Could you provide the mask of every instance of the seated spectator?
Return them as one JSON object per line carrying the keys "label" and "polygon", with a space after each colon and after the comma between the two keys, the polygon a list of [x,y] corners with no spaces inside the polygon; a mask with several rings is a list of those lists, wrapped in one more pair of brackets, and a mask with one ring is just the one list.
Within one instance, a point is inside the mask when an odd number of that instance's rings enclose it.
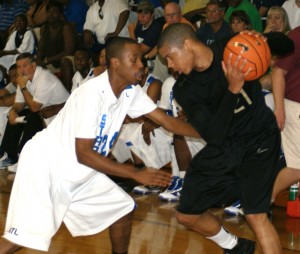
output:
{"label": "seated spectator", "polygon": [[[11,166],[15,166],[18,160],[19,154],[27,141],[33,137],[36,133],[44,128],[44,120],[38,114],[41,108],[51,105],[63,103],[67,100],[69,94],[57,77],[48,71],[38,67],[33,56],[29,53],[22,53],[17,58],[17,64],[18,76],[17,80],[18,86],[15,101],[10,110],[8,116],[9,121],[6,127],[1,146],[2,152],[0,162],[0,168]],[[53,120],[54,116],[45,121],[48,123]]]}
{"label": "seated spectator", "polygon": [[71,81],[74,74],[73,69],[72,59],[70,64],[62,64],[62,59],[68,56],[73,56],[78,42],[76,33],[73,25],[65,21],[64,20],[63,11],[63,7],[61,3],[54,1],[50,1],[46,8],[47,14],[47,21],[41,28],[41,38],[38,45],[37,54],[37,64],[48,69],[52,72],[60,76],[65,86],[69,92],[71,88]]}
{"label": "seated spectator", "polygon": [[229,19],[229,21],[230,27],[233,33],[238,33],[245,30],[251,30],[252,28],[251,20],[250,19],[248,15],[242,10],[236,10],[238,11],[233,11]]}
{"label": "seated spectator", "polygon": [[2,89],[0,89],[0,144],[1,144],[7,122],[7,114],[10,106],[12,106],[14,102],[17,85],[17,75],[16,64],[14,64],[9,68],[8,75],[10,82]]}
{"label": "seated spectator", "polygon": [[49,2],[49,0],[27,0],[27,4],[28,3],[30,7],[26,14],[27,15],[28,25],[29,27],[33,28],[42,26],[47,21],[46,8],[46,7]]}
{"label": "seated spectator", "polygon": [[225,14],[225,19],[228,23],[229,22],[229,18],[233,11],[238,10],[242,10],[246,12],[246,13],[249,17],[251,21],[252,27],[255,30],[259,32],[263,32],[261,17],[259,14],[257,9],[256,8],[250,1],[246,0],[227,0],[228,8]]}
{"label": "seated spectator", "polygon": [[[113,156],[117,159],[118,162],[124,162],[130,159],[137,165],[145,165],[149,167],[160,168],[164,166],[170,162],[170,149],[169,151],[170,142],[162,142],[160,133],[155,133],[153,139],[151,139],[151,146],[143,140],[142,129],[147,125],[150,120],[148,120],[144,117],[141,117],[134,119],[127,117],[125,120],[119,136],[114,147],[112,151]],[[144,66],[142,78],[139,84],[147,95],[151,98],[153,102],[157,103],[160,97],[161,93],[161,87],[162,83],[156,77],[149,73],[145,58],[143,58],[143,62]],[[156,153],[159,149],[160,153]]]}
{"label": "seated spectator", "polygon": [[92,61],[91,56],[88,50],[82,50],[84,49],[80,50],[77,50],[74,55],[74,64],[76,72],[75,73],[72,79],[72,87],[71,92],[72,92],[88,80],[94,76],[92,65]]}
{"label": "seated spectator", "polygon": [[285,10],[288,16],[289,24],[291,29],[293,29],[296,27],[300,26],[300,0],[286,0],[283,4],[282,6]]}
{"label": "seated spectator", "polygon": [[224,20],[225,10],[226,12],[226,7],[223,2],[222,2],[218,0],[210,0],[207,4],[206,9],[207,19],[207,23],[196,31],[197,38],[205,44],[208,45],[212,44],[214,41],[222,39],[227,37],[230,36],[231,32],[229,24]]}
{"label": "seated spectator", "polygon": [[142,53],[146,59],[152,59],[157,55],[156,45],[159,37],[162,30],[162,24],[156,19],[154,19],[154,7],[149,0],[142,0],[138,5],[137,9],[138,17],[138,21],[130,24],[128,28],[129,32],[131,38],[136,40],[141,46]]}
{"label": "seated spectator", "polygon": [[84,26],[84,31],[83,35],[84,43],[85,47],[95,53],[93,57],[94,62],[96,62],[95,55],[98,55],[100,51],[105,45],[106,42],[109,38],[118,36],[125,37],[129,37],[128,28],[128,19],[130,12],[127,0],[98,0],[89,8],[86,16],[86,20]]}
{"label": "seated spectator", "polygon": [[26,2],[25,0],[3,0],[0,10],[0,50],[3,49],[7,41],[7,39],[9,35],[12,28],[12,26],[17,15],[22,14],[26,14],[27,11],[29,7]]}
{"label": "seated spectator", "polygon": [[170,2],[166,4],[164,10],[164,15],[166,22],[164,26],[163,27],[163,31],[169,24],[180,23],[185,23],[190,25],[195,30],[194,26],[185,18],[182,16],[182,12],[180,7],[177,3],[171,2]]}
{"label": "seated spectator", "polygon": [[27,20],[26,15],[22,14],[16,16],[14,24],[15,30],[9,37],[4,50],[0,51],[0,69],[6,73],[10,66],[15,63],[16,58],[20,53],[24,53],[26,52],[30,53],[34,53],[35,49],[35,39],[32,31],[27,29]]}
{"label": "seated spectator", "polygon": [[279,6],[274,6],[269,9],[267,16],[266,29],[265,27],[264,33],[275,32],[280,32],[287,33],[290,29],[288,17],[284,8]]}
{"label": "seated spectator", "polygon": [[[164,26],[163,27],[163,31],[169,24],[178,23],[185,23],[189,25],[195,30],[195,28],[187,19],[182,16],[181,8],[178,4],[173,2],[170,2],[165,5],[164,14],[164,15],[166,22]],[[169,72],[167,66],[159,56],[156,56],[154,63],[154,65],[153,74],[157,77],[163,82],[169,77]]]}
{"label": "seated spectator", "polygon": [[95,77],[103,73],[103,72],[107,70],[106,54],[106,50],[104,47],[100,52],[99,57],[99,61],[97,66],[95,67],[94,68],[94,75]]}

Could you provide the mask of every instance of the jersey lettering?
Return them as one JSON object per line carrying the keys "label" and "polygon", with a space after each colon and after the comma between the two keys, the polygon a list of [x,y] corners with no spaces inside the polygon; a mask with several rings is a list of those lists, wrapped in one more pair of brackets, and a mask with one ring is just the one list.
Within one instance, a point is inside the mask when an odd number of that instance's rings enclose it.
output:
{"label": "jersey lettering", "polygon": [[252,101],[244,90],[242,89],[240,93],[240,94],[242,98],[239,98],[238,100],[237,107],[234,111],[235,115],[236,114],[244,110],[246,110],[244,109],[252,104]]}

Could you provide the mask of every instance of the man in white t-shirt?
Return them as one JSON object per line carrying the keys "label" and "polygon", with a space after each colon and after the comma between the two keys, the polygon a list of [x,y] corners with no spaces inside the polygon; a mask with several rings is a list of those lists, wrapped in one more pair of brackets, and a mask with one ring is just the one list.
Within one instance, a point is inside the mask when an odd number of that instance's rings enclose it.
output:
{"label": "man in white t-shirt", "polygon": [[106,42],[109,38],[120,36],[121,37],[129,37],[128,28],[129,22],[128,20],[130,12],[128,5],[128,1],[124,0],[97,0],[94,4],[90,6],[86,16],[86,20],[84,26],[83,37],[85,46],[93,51],[99,52],[104,46]]}
{"label": "man in white t-shirt", "polygon": [[36,133],[44,128],[44,120],[48,123],[52,121],[55,116],[53,116],[47,119],[42,119],[38,114],[41,108],[56,104],[60,104],[66,101],[69,95],[69,94],[58,78],[47,70],[42,69],[41,67],[37,66],[33,55],[29,53],[22,53],[17,58],[17,66],[18,76],[17,81],[18,85],[16,93],[15,101],[8,114],[8,120],[1,146],[2,152],[0,162],[0,167],[7,167],[15,164],[18,160],[19,154],[26,142],[33,137]]}
{"label": "man in white t-shirt", "polygon": [[16,252],[21,246],[47,251],[53,237],[63,221],[73,236],[96,234],[109,226],[112,245],[112,253],[127,253],[130,239],[132,212],[135,207],[133,199],[110,179],[106,174],[129,178],[141,183],[162,186],[166,186],[170,183],[171,177],[169,173],[156,170],[152,168],[136,169],[132,165],[120,164],[106,157],[109,153],[118,134],[126,114],[133,118],[145,115],[168,130],[182,135],[199,136],[193,127],[185,122],[168,116],[158,108],[139,86],[130,85],[141,81],[143,66],[141,60],[142,55],[139,45],[132,39],[120,37],[110,40],[106,50],[108,70],[99,76],[88,81],[73,92],[63,108],[47,128],[40,132],[28,142],[22,151],[8,209],[6,226],[4,238],[0,240],[0,254]]}

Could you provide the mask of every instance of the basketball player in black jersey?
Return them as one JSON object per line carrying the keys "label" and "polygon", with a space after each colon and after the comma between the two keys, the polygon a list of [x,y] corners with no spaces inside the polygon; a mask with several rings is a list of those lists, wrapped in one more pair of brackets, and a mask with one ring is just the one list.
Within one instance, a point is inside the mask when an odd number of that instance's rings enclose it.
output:
{"label": "basketball player in black jersey", "polygon": [[[223,50],[227,41],[220,41],[208,47],[197,40],[193,30],[184,24],[174,24],[165,29],[161,36],[158,45],[159,54],[167,60],[168,67],[182,73],[173,88],[174,96],[185,112],[189,121],[208,145],[194,157],[186,174],[176,215],[179,223],[217,243],[227,253],[249,254],[255,252],[255,242],[237,237],[225,230],[215,216],[207,210],[211,207],[227,204],[240,198],[247,221],[253,230],[262,253],[275,254],[281,253],[281,247],[277,233],[267,216],[270,204],[273,184],[276,177],[280,146],[280,134],[273,113],[266,105],[261,90],[261,86],[258,80],[246,82],[243,80],[250,70],[245,73],[241,71],[246,60],[240,58],[233,64],[222,62]],[[238,69],[237,65],[240,61],[244,64]]]}

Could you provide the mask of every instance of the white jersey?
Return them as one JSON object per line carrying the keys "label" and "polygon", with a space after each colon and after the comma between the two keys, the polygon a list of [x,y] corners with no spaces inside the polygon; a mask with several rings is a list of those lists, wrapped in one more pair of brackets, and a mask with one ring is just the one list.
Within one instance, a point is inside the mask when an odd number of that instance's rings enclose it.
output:
{"label": "white jersey", "polygon": [[178,116],[178,112],[182,109],[180,105],[178,104],[174,98],[173,93],[173,87],[176,81],[173,76],[171,76],[167,78],[163,84],[162,89],[162,94],[160,102],[158,106],[160,108],[166,110],[167,114],[172,116],[177,117]]}
{"label": "white jersey", "polygon": [[89,72],[88,74],[84,79],[78,70],[74,75],[72,79],[72,84],[71,93],[77,88],[90,79],[94,77],[94,68],[92,68]]}
{"label": "white jersey", "polygon": [[93,169],[78,163],[75,148],[75,139],[80,138],[95,139],[94,150],[104,156],[108,155],[119,133],[120,128],[127,113],[132,119],[148,113],[154,110],[156,106],[152,101],[142,90],[139,86],[128,86],[121,94],[119,98],[115,97],[110,85],[107,71],[102,74],[88,81],[82,86],[75,90],[71,95],[65,106],[49,126],[34,138],[46,139],[46,144],[54,146],[54,157],[55,159],[53,169],[65,179],[72,181],[81,181],[85,179],[95,172]]}

